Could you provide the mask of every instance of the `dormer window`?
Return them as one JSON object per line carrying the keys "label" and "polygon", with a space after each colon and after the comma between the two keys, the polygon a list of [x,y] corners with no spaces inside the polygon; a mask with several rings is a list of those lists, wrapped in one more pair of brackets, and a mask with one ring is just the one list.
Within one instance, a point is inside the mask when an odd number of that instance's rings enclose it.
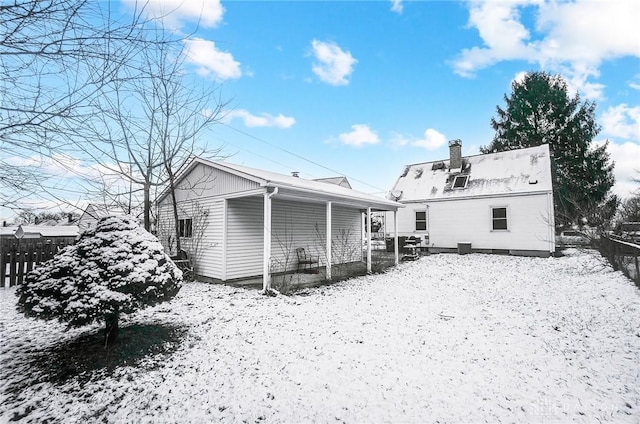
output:
{"label": "dormer window", "polygon": [[452,188],[455,189],[462,189],[466,188],[468,181],[469,177],[470,176],[467,175],[463,176],[456,176],[453,183]]}

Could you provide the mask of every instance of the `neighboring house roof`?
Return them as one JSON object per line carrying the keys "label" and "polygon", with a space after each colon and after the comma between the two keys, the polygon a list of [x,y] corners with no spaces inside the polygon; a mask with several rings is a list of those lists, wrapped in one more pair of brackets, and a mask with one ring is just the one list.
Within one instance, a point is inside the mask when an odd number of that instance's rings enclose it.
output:
{"label": "neighboring house roof", "polygon": [[102,204],[89,204],[86,208],[80,219],[87,217],[95,219],[99,219],[108,216],[119,216],[124,215],[124,212],[116,207],[112,207]]}
{"label": "neighboring house roof", "polygon": [[333,177],[314,179],[314,181],[316,181],[333,184],[337,185],[351,189],[352,188],[346,176],[340,176],[338,177]]}
{"label": "neighboring house roof", "polygon": [[[449,168],[449,160],[437,161],[408,165],[391,190],[389,197],[403,202],[453,199],[484,196],[494,196],[552,191],[551,160],[548,144],[534,147],[495,153],[464,157],[462,159],[462,169],[452,172]],[[466,182],[462,179],[457,182],[462,188],[454,188],[456,176],[469,178]]]}
{"label": "neighboring house roof", "polygon": [[[338,185],[291,176],[254,168],[234,164],[219,162],[215,162],[200,158],[195,158],[177,178],[176,185],[200,163],[228,173],[247,179],[267,188],[278,188],[280,197],[303,198],[318,201],[334,201],[338,203],[354,206],[385,210],[394,210],[404,206],[394,201],[364,193]],[[159,203],[170,193],[166,190],[158,197],[156,202]]]}
{"label": "neighboring house roof", "polygon": [[[79,233],[79,227],[74,225],[72,226],[68,225],[62,226],[35,226],[17,225],[19,226],[4,227],[0,227],[0,235],[5,236],[11,235],[17,238],[29,238],[52,237],[77,237]],[[23,235],[20,237],[17,235]]]}

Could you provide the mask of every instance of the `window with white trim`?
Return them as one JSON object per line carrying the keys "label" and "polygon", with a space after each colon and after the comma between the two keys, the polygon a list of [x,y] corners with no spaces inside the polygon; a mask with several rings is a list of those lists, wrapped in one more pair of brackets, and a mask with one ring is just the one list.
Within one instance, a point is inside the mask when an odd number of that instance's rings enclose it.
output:
{"label": "window with white trim", "polygon": [[427,224],[426,211],[416,211],[415,214],[415,227],[416,231],[426,231],[427,229]]}
{"label": "window with white trim", "polygon": [[192,236],[192,221],[191,217],[186,219],[179,219],[178,224],[179,222],[179,233],[180,237],[189,238],[193,237]]}
{"label": "window with white trim", "polygon": [[501,206],[499,207],[491,207],[492,227],[492,231],[508,231],[508,221],[507,206]]}

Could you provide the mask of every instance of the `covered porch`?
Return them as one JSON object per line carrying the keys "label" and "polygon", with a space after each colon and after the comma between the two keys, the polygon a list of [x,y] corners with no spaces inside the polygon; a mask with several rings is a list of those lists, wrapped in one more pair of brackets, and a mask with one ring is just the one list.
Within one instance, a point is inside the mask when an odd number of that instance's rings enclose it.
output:
{"label": "covered porch", "polygon": [[[372,273],[371,219],[364,219],[376,211],[391,211],[397,218],[397,210],[401,205],[390,201],[369,196],[365,199],[278,185],[261,188],[261,193],[251,193],[226,200],[226,230],[225,269],[229,280],[237,280],[251,268],[252,282],[260,275],[263,290],[270,290],[274,275],[290,274],[300,270],[296,250],[302,249],[317,261],[315,265],[322,273],[316,278],[312,275],[298,278],[304,282],[318,278],[329,281],[349,263],[351,267],[364,266],[364,272]],[[393,263],[398,264],[399,254],[396,241]],[[259,255],[262,268],[256,268]],[[262,238],[262,244],[255,243],[258,237]],[[255,234],[261,228],[262,235]]]}

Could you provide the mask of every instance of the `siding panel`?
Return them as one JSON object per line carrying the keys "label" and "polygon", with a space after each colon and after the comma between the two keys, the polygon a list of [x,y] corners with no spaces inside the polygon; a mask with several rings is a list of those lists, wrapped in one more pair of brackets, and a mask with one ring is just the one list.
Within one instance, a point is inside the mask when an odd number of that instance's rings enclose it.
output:
{"label": "siding panel", "polygon": [[[271,266],[272,272],[278,272],[295,270],[297,266],[296,248],[303,247],[312,255],[318,257],[321,266],[326,265],[326,205],[288,201],[274,199],[272,203],[272,247]],[[332,263],[338,263],[358,261],[362,259],[360,210],[333,205],[332,212]]]}
{"label": "siding panel", "polygon": [[[187,251],[195,267],[196,274],[212,278],[221,278],[222,274],[223,233],[222,218],[223,200],[206,199],[178,202],[178,211],[179,219],[191,218],[193,223],[193,237],[181,239],[182,249]],[[170,203],[164,202],[158,209],[158,219],[157,234],[166,251],[176,255],[176,250],[173,212]]]}
{"label": "siding panel", "polygon": [[[548,210],[547,196],[542,194],[534,196],[524,196],[487,199],[477,199],[472,202],[464,201],[433,202],[429,206],[429,221],[430,241],[435,247],[452,248],[457,247],[457,243],[463,241],[471,242],[474,249],[500,249],[550,251],[549,227],[552,223],[552,217],[553,211]],[[491,212],[491,207],[507,207],[508,225],[508,231],[492,231]]]}
{"label": "siding panel", "polygon": [[[178,201],[202,198],[204,196],[213,196],[246,191],[259,188],[259,184],[250,180],[225,172],[210,167],[203,164],[198,164],[179,184],[177,192],[177,197]],[[166,197],[164,201],[170,200]]]}
{"label": "siding panel", "polygon": [[227,247],[226,251],[227,259],[226,279],[231,279],[262,275],[263,255],[263,235],[264,231],[263,216],[263,198],[258,196],[228,200],[227,221]]}

